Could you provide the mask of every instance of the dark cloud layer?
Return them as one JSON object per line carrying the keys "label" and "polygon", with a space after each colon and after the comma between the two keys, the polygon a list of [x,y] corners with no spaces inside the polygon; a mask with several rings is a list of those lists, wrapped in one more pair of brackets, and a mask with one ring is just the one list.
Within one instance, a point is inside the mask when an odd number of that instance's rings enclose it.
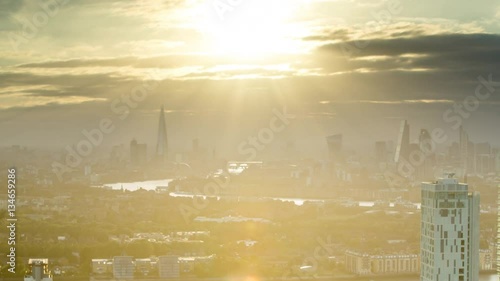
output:
{"label": "dark cloud layer", "polygon": [[[154,137],[155,123],[160,105],[165,105],[171,128],[180,146],[191,137],[204,136],[217,144],[217,137],[232,137],[235,141],[243,139],[268,123],[273,109],[288,108],[298,119],[285,139],[316,138],[321,141],[324,135],[336,132],[345,132],[360,139],[392,139],[400,119],[407,118],[420,126],[445,126],[442,116],[445,111],[473,95],[481,77],[500,81],[500,35],[483,31],[455,33],[449,30],[442,31],[425,20],[420,20],[425,24],[396,23],[373,33],[365,34],[353,27],[325,25],[297,39],[311,48],[299,54],[286,52],[262,58],[210,55],[193,51],[189,43],[201,41],[202,35],[187,24],[180,24],[177,18],[165,12],[165,21],[158,20],[156,12],[172,11],[188,2],[184,1],[141,2],[97,1],[70,1],[26,46],[26,52],[16,53],[9,51],[0,54],[0,82],[0,108],[0,132],[11,131],[10,136],[0,138],[0,145],[18,142],[63,145],[79,140],[82,129],[94,127],[101,118],[112,118],[120,128],[108,143],[125,142],[141,133]],[[131,114],[121,123],[111,105],[130,96],[135,88],[146,83],[158,83],[157,87],[149,91],[146,98],[129,109]],[[10,17],[29,7],[28,1],[0,1],[0,33],[19,30],[18,23]],[[500,86],[468,120],[469,124],[487,124],[500,113]],[[336,1],[317,1],[314,6],[324,7],[319,14],[330,12],[326,7],[360,5],[364,9],[385,8],[382,4],[369,6],[368,2]],[[404,16],[411,12],[412,3],[403,0]],[[163,51],[163,44],[167,46],[179,44],[175,52]],[[35,47],[40,41],[51,47],[40,51]],[[149,51],[148,44],[161,47],[159,52]],[[480,15],[493,13],[482,8],[474,13]],[[104,7],[114,8],[113,13],[106,14]],[[152,78],[148,72],[159,72],[158,77]],[[136,52],[128,52],[128,48],[135,48]],[[40,9],[29,10],[28,15]],[[46,52],[46,56],[37,55]]]}
{"label": "dark cloud layer", "polygon": [[[211,70],[212,66],[231,63],[230,59],[204,57],[195,55],[154,57],[148,58],[130,57],[99,59],[77,59],[65,61],[50,61],[20,65],[19,69],[48,68],[114,67],[118,69],[123,66],[145,68],[161,65],[158,70],[183,66],[200,66],[199,71],[180,76],[176,79],[167,78],[161,79],[161,86],[155,91],[172,110],[185,109],[187,105],[197,109],[204,107],[224,107],[231,103],[231,98],[244,95],[248,102],[255,100],[266,103],[278,97],[283,101],[296,101],[302,104],[317,104],[322,101],[353,101],[366,100],[377,101],[426,100],[448,100],[459,101],[472,94],[478,82],[478,76],[488,77],[491,73],[494,81],[500,80],[497,66],[500,59],[500,36],[485,34],[443,34],[439,35],[397,39],[379,39],[369,41],[365,48],[360,49],[348,58],[342,50],[346,43],[354,46],[355,42],[324,45],[306,59],[290,63],[292,67],[288,72],[315,69],[314,75],[288,75],[286,71],[262,69],[258,67],[230,70]],[[109,74],[49,75],[40,75],[29,73],[1,74],[0,85],[4,87],[14,86],[46,84],[56,86],[51,90],[34,90],[29,94],[44,96],[80,96],[102,98],[110,100],[128,92],[135,86],[144,83],[140,77]],[[261,78],[233,79],[234,75],[256,75]],[[275,58],[276,62],[287,62],[288,57]],[[491,97],[491,101],[497,101],[500,95],[496,93]],[[154,100],[150,103],[156,106],[162,100]],[[279,79],[271,79],[271,76],[284,75]],[[382,56],[378,60],[368,56]]]}
{"label": "dark cloud layer", "polygon": [[362,46],[359,52],[355,52],[354,55],[359,56],[386,55],[392,56],[406,54],[422,54],[433,55],[453,53],[459,53],[464,54],[471,53],[475,53],[487,51],[500,51],[500,36],[495,34],[438,34],[440,35],[419,36],[407,38],[376,39],[372,40],[347,41],[341,43],[325,45],[319,48],[325,51],[337,51],[343,46],[353,46],[351,47]]}

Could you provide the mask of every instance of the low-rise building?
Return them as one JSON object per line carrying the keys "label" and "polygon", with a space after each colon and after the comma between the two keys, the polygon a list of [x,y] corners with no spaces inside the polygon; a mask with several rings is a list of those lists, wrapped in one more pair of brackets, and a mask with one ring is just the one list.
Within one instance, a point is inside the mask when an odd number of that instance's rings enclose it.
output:
{"label": "low-rise building", "polygon": [[179,260],[178,256],[160,256],[158,259],[158,263],[159,277],[163,279],[163,278],[167,279],[174,278],[179,278],[180,274],[180,271]]}
{"label": "low-rise building", "polygon": [[345,255],[345,266],[347,271],[359,275],[386,274],[405,274],[420,273],[420,259],[419,255],[413,254],[403,254],[381,255],[371,255],[367,253],[362,253],[351,251],[347,251]]}
{"label": "low-rise building", "polygon": [[113,258],[113,277],[116,279],[133,279],[134,277],[135,271],[134,258],[131,256],[118,256]]}
{"label": "low-rise building", "polygon": [[419,256],[415,254],[411,255],[380,255],[370,256],[371,273],[376,274],[393,274],[418,273],[420,270],[420,263]]}
{"label": "low-rise building", "polygon": [[369,254],[364,253],[364,254],[348,251],[347,250],[345,257],[345,266],[347,271],[355,274],[362,275],[368,275],[372,274],[371,267],[371,258]]}
{"label": "low-rise building", "polygon": [[480,268],[478,269],[482,270],[486,270],[485,271],[494,269],[494,263],[495,259],[493,258],[493,254],[491,250],[489,249],[480,249],[479,252],[479,256],[480,264],[479,262]]}
{"label": "low-rise building", "polygon": [[113,270],[113,261],[110,259],[92,259],[92,273],[96,275],[103,275],[112,274]]}
{"label": "low-rise building", "polygon": [[144,276],[148,276],[157,275],[157,260],[154,258],[143,258],[141,259],[135,259],[135,270],[137,275]]}
{"label": "low-rise building", "polygon": [[197,266],[200,265],[205,265],[213,261],[215,255],[210,255],[212,256],[202,256],[194,257],[196,256],[190,257],[179,257],[178,262],[179,260],[179,264],[180,272],[185,273],[194,273]]}

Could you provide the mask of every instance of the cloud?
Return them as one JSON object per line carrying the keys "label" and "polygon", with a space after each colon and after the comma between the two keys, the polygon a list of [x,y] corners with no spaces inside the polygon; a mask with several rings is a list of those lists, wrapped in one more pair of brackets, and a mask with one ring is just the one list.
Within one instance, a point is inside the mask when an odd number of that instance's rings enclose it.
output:
{"label": "cloud", "polygon": [[0,110],[14,108],[30,108],[43,106],[48,105],[60,105],[77,104],[81,104],[87,102],[94,102],[105,101],[105,99],[99,98],[92,98],[72,96],[61,96],[56,100],[55,100],[49,96],[38,96],[27,94],[5,94],[0,96]]}
{"label": "cloud", "polygon": [[196,66],[213,67],[223,65],[238,65],[247,64],[262,65],[282,63],[288,63],[301,56],[293,55],[276,55],[259,58],[234,58],[218,55],[194,54],[171,54],[173,55],[153,56],[145,56],[141,57],[135,56],[121,56],[102,58],[78,58],[67,60],[49,60],[41,62],[21,64],[17,65],[18,68],[68,68],[91,67],[121,67],[128,66],[138,68],[178,68],[186,66]]}
{"label": "cloud", "polygon": [[[50,97],[56,102],[58,98],[77,97],[111,100],[129,92],[135,86],[152,77],[147,75],[153,71],[158,73],[157,78],[161,84],[142,105],[147,108],[154,108],[160,101],[168,102],[172,110],[200,110],[207,107],[217,110],[231,106],[232,97],[245,97],[248,103],[258,96],[268,96],[266,103],[280,96],[283,101],[313,104],[324,101],[340,104],[354,103],[389,104],[442,104],[452,101],[459,101],[474,92],[478,76],[486,77],[491,73],[498,73],[496,69],[500,59],[500,36],[491,34],[444,34],[419,36],[413,33],[412,37],[396,38],[392,37],[367,41],[368,45],[347,58],[342,51],[342,45],[355,45],[356,41],[323,44],[310,54],[300,55],[284,55],[260,60],[227,58],[193,54],[141,57],[132,56],[100,58],[77,58],[69,60],[53,60],[18,65],[10,70],[0,74],[0,87],[22,87],[15,91],[29,96]],[[497,94],[491,97],[492,102],[500,99]],[[256,87],[264,90],[253,91]],[[500,79],[494,76],[495,81]]]}
{"label": "cloud", "polygon": [[309,41],[333,41],[340,40],[345,41],[349,40],[350,36],[350,30],[347,28],[340,28],[342,29],[338,29],[327,31],[322,35],[313,35],[305,37],[304,40]]}
{"label": "cloud", "polygon": [[[407,37],[403,38],[387,38],[371,40],[353,41],[347,41],[335,43],[327,43],[317,48],[314,59],[307,64],[308,68],[320,67],[326,72],[365,73],[389,72],[393,78],[403,75],[403,72],[422,72],[413,76],[417,80],[423,76],[428,76],[428,82],[436,83],[440,80],[442,85],[449,86],[453,83],[460,84],[466,84],[473,81],[480,75],[487,75],[491,73],[497,73],[497,66],[500,61],[500,35],[481,33],[479,34],[443,34]],[[426,88],[427,83],[420,85],[409,83],[417,88]],[[387,75],[383,75],[387,79],[391,79]]]}
{"label": "cloud", "polygon": [[379,39],[371,40],[348,41],[340,43],[328,44],[321,46],[318,50],[331,51],[337,51],[344,46],[367,46],[362,48],[357,48],[361,51],[352,53],[357,56],[389,55],[391,56],[407,54],[422,54],[439,55],[451,53],[474,53],[486,51],[500,51],[500,35],[492,34],[438,34],[440,35],[419,36],[404,38]]}

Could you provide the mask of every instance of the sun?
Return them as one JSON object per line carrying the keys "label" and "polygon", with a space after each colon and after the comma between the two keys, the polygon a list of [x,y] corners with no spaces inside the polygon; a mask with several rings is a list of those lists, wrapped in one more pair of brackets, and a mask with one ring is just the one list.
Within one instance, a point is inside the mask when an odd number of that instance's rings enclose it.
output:
{"label": "sun", "polygon": [[297,8],[297,3],[304,0],[209,0],[205,8],[209,10],[201,24],[200,28],[204,36],[206,47],[210,53],[220,55],[244,57],[251,57],[275,54],[291,51],[292,46],[290,37],[293,33],[293,27],[289,22]]}

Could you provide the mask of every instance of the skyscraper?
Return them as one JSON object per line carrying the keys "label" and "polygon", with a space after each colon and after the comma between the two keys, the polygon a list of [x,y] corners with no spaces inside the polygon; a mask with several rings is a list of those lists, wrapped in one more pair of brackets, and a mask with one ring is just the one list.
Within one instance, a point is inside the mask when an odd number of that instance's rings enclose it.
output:
{"label": "skyscraper", "polygon": [[431,137],[427,129],[421,129],[419,137],[419,147],[421,151],[427,154],[429,154],[433,152],[433,145]]}
{"label": "skyscraper", "polygon": [[466,170],[467,169],[468,159],[468,148],[469,140],[468,135],[465,131],[462,126],[460,126],[459,131],[459,138],[460,156],[462,168]]}
{"label": "skyscraper", "polygon": [[494,172],[494,156],[492,152],[492,147],[487,141],[482,143],[475,143],[474,146],[475,157],[474,161],[475,165],[475,172],[481,175],[485,175],[489,173]]}
{"label": "skyscraper", "polygon": [[376,142],[375,143],[375,157],[376,163],[387,162],[387,143],[384,141],[378,141]]}
{"label": "skyscraper", "polygon": [[165,120],[164,108],[162,105],[159,120],[159,125],[157,142],[156,153],[156,158],[161,162],[166,162],[168,158],[168,145],[167,132]]}
{"label": "skyscraper", "polygon": [[461,165],[464,173],[472,173],[476,172],[476,161],[475,163],[476,157],[476,147],[474,143],[470,141],[467,132],[460,125],[459,134],[460,155],[461,161]]}
{"label": "skyscraper", "polygon": [[134,139],[133,139],[130,144],[130,161],[133,166],[140,166],[146,164],[147,160],[147,145],[145,144],[140,144]]}
{"label": "skyscraper", "polygon": [[403,159],[408,160],[410,151],[410,128],[408,123],[407,120],[403,120],[401,123],[399,136],[398,137],[398,141],[394,162],[398,163]]}
{"label": "skyscraper", "polygon": [[332,162],[337,163],[342,161],[342,134],[334,134],[336,135],[331,135],[326,137],[326,139],[328,147],[329,154],[329,158]]}
{"label": "skyscraper", "polygon": [[479,196],[477,192],[469,193],[467,184],[459,183],[457,179],[453,178],[454,174],[450,174],[446,177],[431,183],[422,183],[421,228],[421,281],[430,281],[446,280],[453,281],[478,281],[479,272]]}
{"label": "skyscraper", "polygon": [[433,143],[431,137],[429,133],[426,129],[421,129],[419,137],[418,149],[422,152],[425,156],[421,164],[416,166],[416,179],[421,180],[427,180],[434,179],[434,167],[435,157]]}
{"label": "skyscraper", "polygon": [[342,147],[342,135],[340,134],[334,134],[336,135],[331,135],[326,137],[326,140],[328,148],[329,162],[329,173],[332,180],[334,180],[338,179],[339,175],[338,166],[343,162]]}

